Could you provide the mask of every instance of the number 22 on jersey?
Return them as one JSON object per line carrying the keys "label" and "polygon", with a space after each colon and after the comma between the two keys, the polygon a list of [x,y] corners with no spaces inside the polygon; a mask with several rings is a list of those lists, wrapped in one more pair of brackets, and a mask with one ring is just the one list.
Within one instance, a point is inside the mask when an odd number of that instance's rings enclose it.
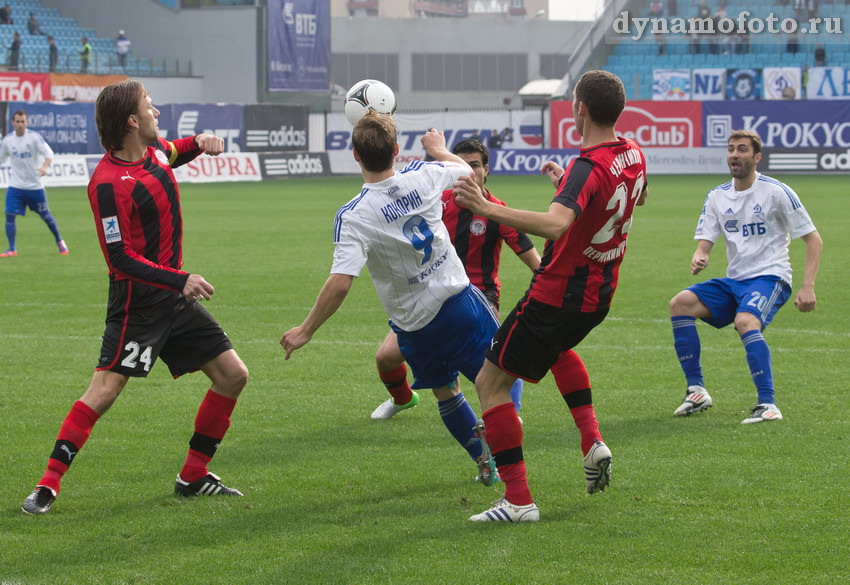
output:
{"label": "number 22 on jersey", "polygon": [[[625,236],[629,231],[632,221],[631,217],[620,226],[616,224],[624,215],[628,205],[627,194],[628,190],[626,182],[621,182],[616,188],[606,207],[606,210],[616,209],[605,225],[592,237],[591,244],[602,244],[607,242],[616,236],[618,230]],[[634,185],[630,196],[630,200],[635,200],[643,191],[645,183],[645,177],[642,170],[635,179]]]}

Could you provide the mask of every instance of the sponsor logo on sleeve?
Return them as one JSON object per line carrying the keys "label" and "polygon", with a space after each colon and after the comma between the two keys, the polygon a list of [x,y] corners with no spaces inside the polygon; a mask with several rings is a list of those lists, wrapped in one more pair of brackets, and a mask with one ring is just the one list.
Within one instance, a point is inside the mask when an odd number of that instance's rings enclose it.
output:
{"label": "sponsor logo on sleeve", "polygon": [[110,216],[112,217],[101,218],[104,234],[104,239],[107,244],[118,242],[122,240],[120,229],[117,216]]}

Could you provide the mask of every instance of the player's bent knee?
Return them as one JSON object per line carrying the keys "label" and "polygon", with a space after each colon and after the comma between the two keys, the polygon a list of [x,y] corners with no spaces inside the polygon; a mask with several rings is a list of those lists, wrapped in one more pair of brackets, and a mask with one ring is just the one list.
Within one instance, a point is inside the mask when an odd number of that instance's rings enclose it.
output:
{"label": "player's bent knee", "polygon": [[231,356],[229,353],[223,354],[216,360],[223,360],[218,362],[213,369],[205,369],[213,384],[214,390],[223,395],[233,398],[238,397],[249,380],[249,373],[247,368],[240,358],[233,352]]}
{"label": "player's bent knee", "polygon": [[404,358],[399,347],[395,334],[391,330],[376,352],[375,358],[377,369],[381,372],[390,372],[401,366],[404,362]]}
{"label": "player's bent knee", "polygon": [[736,331],[742,335],[750,331],[758,330],[762,330],[762,324],[758,317],[753,314],[746,312],[743,312],[736,314],[734,324]]}
{"label": "player's bent knee", "polygon": [[684,303],[682,297],[682,291],[669,300],[669,310],[671,315],[675,316],[680,315],[683,310]]}
{"label": "player's bent knee", "polygon": [[226,382],[227,386],[237,393],[241,393],[242,389],[247,385],[249,378],[249,373],[247,367],[240,360],[238,364],[226,372]]}
{"label": "player's bent knee", "polygon": [[485,359],[484,365],[479,372],[475,381],[477,391],[481,396],[481,393],[490,395],[499,393],[509,392],[510,388],[515,380],[515,378],[507,374],[490,361]]}
{"label": "player's bent knee", "polygon": [[105,370],[95,372],[89,385],[85,392],[80,399],[84,403],[100,415],[105,414],[116,400],[129,380],[128,376]]}
{"label": "player's bent knee", "polygon": [[671,316],[697,316],[698,309],[701,304],[695,294],[685,289],[673,297],[669,302],[669,309]]}
{"label": "player's bent knee", "polygon": [[382,372],[390,372],[396,369],[404,362],[404,357],[399,353],[385,350],[381,347],[376,354],[376,365],[378,370]]}

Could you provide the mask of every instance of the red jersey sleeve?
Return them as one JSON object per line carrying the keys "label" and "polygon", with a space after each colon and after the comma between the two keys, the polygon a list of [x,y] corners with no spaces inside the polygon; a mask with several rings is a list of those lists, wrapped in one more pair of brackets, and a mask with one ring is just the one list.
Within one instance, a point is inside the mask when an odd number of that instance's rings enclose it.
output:
{"label": "red jersey sleeve", "polygon": [[195,141],[195,136],[176,139],[172,141],[168,141],[161,137],[157,141],[156,148],[164,152],[172,168],[176,168],[193,160],[202,153]]}
{"label": "red jersey sleeve", "polygon": [[572,161],[565,172],[553,201],[561,204],[573,210],[578,218],[599,190],[598,178],[593,174],[594,162],[587,158],[579,157]]}

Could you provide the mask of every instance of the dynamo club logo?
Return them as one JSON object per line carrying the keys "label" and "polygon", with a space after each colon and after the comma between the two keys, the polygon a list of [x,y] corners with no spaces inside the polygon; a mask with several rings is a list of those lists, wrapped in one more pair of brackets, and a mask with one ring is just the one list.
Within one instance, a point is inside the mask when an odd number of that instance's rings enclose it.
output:
{"label": "dynamo club logo", "polygon": [[689,69],[664,70],[655,69],[653,73],[653,100],[669,101],[670,100],[689,100],[691,97],[691,73]]}
{"label": "dynamo club logo", "polygon": [[752,100],[761,99],[761,89],[762,85],[761,74],[761,70],[757,69],[728,69],[726,77],[726,98],[730,100]]}

